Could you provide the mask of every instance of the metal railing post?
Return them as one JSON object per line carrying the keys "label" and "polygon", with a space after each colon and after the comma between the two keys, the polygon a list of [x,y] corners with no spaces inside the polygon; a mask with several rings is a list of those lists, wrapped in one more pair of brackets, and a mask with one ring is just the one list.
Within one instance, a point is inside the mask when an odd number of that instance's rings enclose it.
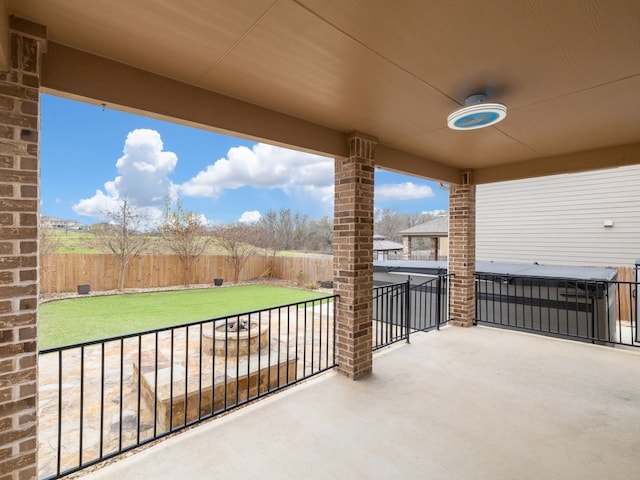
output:
{"label": "metal railing post", "polygon": [[639,323],[640,317],[640,294],[639,290],[640,282],[640,259],[635,261],[635,283],[630,287],[632,290],[632,296],[635,301],[635,310],[633,305],[630,306],[631,313],[630,318],[632,331],[631,333],[633,341],[634,327],[635,324],[635,342],[640,342],[640,327]]}
{"label": "metal railing post", "polygon": [[436,285],[436,297],[437,295],[436,302],[436,330],[439,330],[440,326],[441,318],[441,308],[442,284],[441,286],[442,279],[442,275],[438,274]]}
{"label": "metal railing post", "polygon": [[407,339],[406,342],[410,344],[410,332],[411,328],[410,321],[411,314],[410,303],[410,277],[408,277],[405,287],[405,314],[406,320],[405,322]]}

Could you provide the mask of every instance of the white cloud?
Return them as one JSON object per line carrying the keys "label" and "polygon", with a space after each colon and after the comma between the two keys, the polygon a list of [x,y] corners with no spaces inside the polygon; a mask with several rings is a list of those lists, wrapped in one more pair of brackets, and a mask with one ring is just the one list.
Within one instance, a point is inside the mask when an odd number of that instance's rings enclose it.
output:
{"label": "white cloud", "polygon": [[106,195],[100,190],[96,190],[96,194],[92,197],[87,199],[82,199],[76,204],[72,208],[78,215],[90,217],[103,218],[106,211],[111,211],[117,209],[120,203],[118,199],[110,195]]}
{"label": "white cloud", "polygon": [[426,215],[438,216],[447,212],[446,210],[434,209],[435,210],[426,211],[422,211],[421,214]]}
{"label": "white cloud", "polygon": [[243,213],[238,221],[241,223],[254,223],[259,221],[263,218],[259,211],[246,211]]}
{"label": "white cloud", "polygon": [[[179,186],[179,192],[185,196],[219,198],[226,189],[235,189],[247,186],[258,188],[273,189],[278,188],[290,194],[306,191],[313,194],[328,188],[333,188],[333,159],[325,157],[260,143],[250,148],[244,146],[231,148],[225,158],[219,159],[207,167],[190,180]],[[325,198],[327,194],[323,193],[316,198]]]}
{"label": "white cloud", "polygon": [[406,182],[399,184],[388,184],[377,186],[375,189],[375,197],[376,201],[385,200],[414,200],[427,198],[435,196],[431,187],[426,185],[418,185],[412,182]]}
{"label": "white cloud", "polygon": [[72,207],[78,215],[93,217],[103,217],[104,212],[118,207],[120,201],[126,198],[133,206],[145,209],[150,217],[156,218],[166,196],[174,194],[174,186],[167,176],[175,170],[178,159],[174,152],[163,151],[163,143],[160,135],[156,130],[138,129],[130,132],[127,136],[122,155],[115,164],[119,174],[115,179],[104,184],[104,191],[97,190],[95,196],[80,201]]}
{"label": "white cloud", "polygon": [[323,203],[332,205],[334,200],[334,184],[332,183],[331,185],[318,187],[312,186],[306,186],[302,188],[302,191],[308,196],[316,199]]}

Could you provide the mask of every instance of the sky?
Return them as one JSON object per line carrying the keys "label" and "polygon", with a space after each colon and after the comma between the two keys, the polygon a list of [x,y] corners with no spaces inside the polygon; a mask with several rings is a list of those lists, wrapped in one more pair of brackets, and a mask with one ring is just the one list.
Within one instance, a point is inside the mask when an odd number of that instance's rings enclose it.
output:
{"label": "sky", "polygon": [[[41,96],[41,214],[91,224],[104,221],[104,211],[113,210],[126,198],[128,203],[142,209],[151,220],[160,220],[165,198],[179,198],[184,207],[199,214],[209,224],[256,221],[268,211],[287,208],[313,219],[333,215],[333,159],[220,134],[48,95]],[[442,211],[448,209],[448,193],[435,182],[377,169],[375,176],[375,208],[411,213]]]}

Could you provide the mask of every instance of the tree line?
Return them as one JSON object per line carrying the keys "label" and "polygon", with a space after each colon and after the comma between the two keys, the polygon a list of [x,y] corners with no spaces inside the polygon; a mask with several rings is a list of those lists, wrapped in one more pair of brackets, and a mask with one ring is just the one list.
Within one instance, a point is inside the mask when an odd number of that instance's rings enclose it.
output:
{"label": "tree line", "polygon": [[[89,232],[93,233],[92,241],[98,249],[117,257],[119,268],[119,288],[123,290],[129,264],[131,259],[158,247],[175,255],[182,264],[183,282],[187,285],[194,262],[213,245],[224,252],[233,274],[233,281],[237,282],[246,263],[252,255],[261,254],[274,256],[279,252],[291,250],[326,253],[331,254],[333,223],[328,217],[310,221],[307,216],[284,209],[278,212],[269,211],[259,221],[251,223],[235,223],[223,225],[208,225],[198,213],[186,208],[179,199],[166,202],[160,226],[152,230],[144,229],[150,223],[143,210],[134,207],[125,198],[117,208],[104,212],[105,222],[92,226]],[[41,242],[49,246],[45,249],[50,252],[54,238],[50,237]]]}
{"label": "tree line", "polygon": [[[184,284],[188,283],[193,263],[213,245],[225,253],[236,283],[249,257],[258,254],[274,256],[282,251],[300,251],[332,254],[333,220],[327,216],[317,219],[310,219],[305,215],[284,208],[277,211],[269,211],[257,221],[252,223],[235,223],[224,225],[207,225],[199,214],[186,208],[179,199],[166,202],[160,226],[150,231],[144,228],[150,223],[143,210],[132,206],[125,198],[116,209],[104,211],[106,222],[92,226],[94,246],[117,257],[119,266],[119,288],[123,289],[129,263],[131,259],[159,246],[177,256],[182,265]],[[432,214],[408,214],[386,209],[375,212],[375,233],[397,242],[401,241],[400,231],[433,218]],[[55,238],[43,232],[40,251],[44,254],[55,252]]]}

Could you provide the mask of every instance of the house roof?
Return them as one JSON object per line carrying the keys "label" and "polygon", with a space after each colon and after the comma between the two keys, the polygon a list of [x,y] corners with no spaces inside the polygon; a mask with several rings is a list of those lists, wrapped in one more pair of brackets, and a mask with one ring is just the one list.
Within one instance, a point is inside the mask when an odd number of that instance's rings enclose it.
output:
{"label": "house roof", "polygon": [[400,232],[404,236],[448,236],[448,215],[440,215],[427,222],[413,226]]}
{"label": "house roof", "polygon": [[379,235],[375,235],[373,242],[373,251],[394,251],[403,249],[403,245],[399,243],[387,240],[383,237]]}
{"label": "house roof", "polygon": [[[13,27],[48,37],[41,81],[43,91],[184,124],[341,158],[346,157],[349,132],[359,131],[375,140],[376,167],[459,184],[465,171],[470,171],[473,184],[640,162],[640,54],[640,4],[635,0],[569,2],[553,0],[526,2],[483,0],[471,2],[360,2],[348,0],[189,0],[166,2],[149,0],[10,0],[0,3],[0,14],[13,17]],[[475,93],[487,93],[488,101],[504,103],[509,110],[505,120],[490,128],[463,132],[447,129],[447,116]],[[9,31],[4,22],[0,22],[0,63],[8,64]]]}

